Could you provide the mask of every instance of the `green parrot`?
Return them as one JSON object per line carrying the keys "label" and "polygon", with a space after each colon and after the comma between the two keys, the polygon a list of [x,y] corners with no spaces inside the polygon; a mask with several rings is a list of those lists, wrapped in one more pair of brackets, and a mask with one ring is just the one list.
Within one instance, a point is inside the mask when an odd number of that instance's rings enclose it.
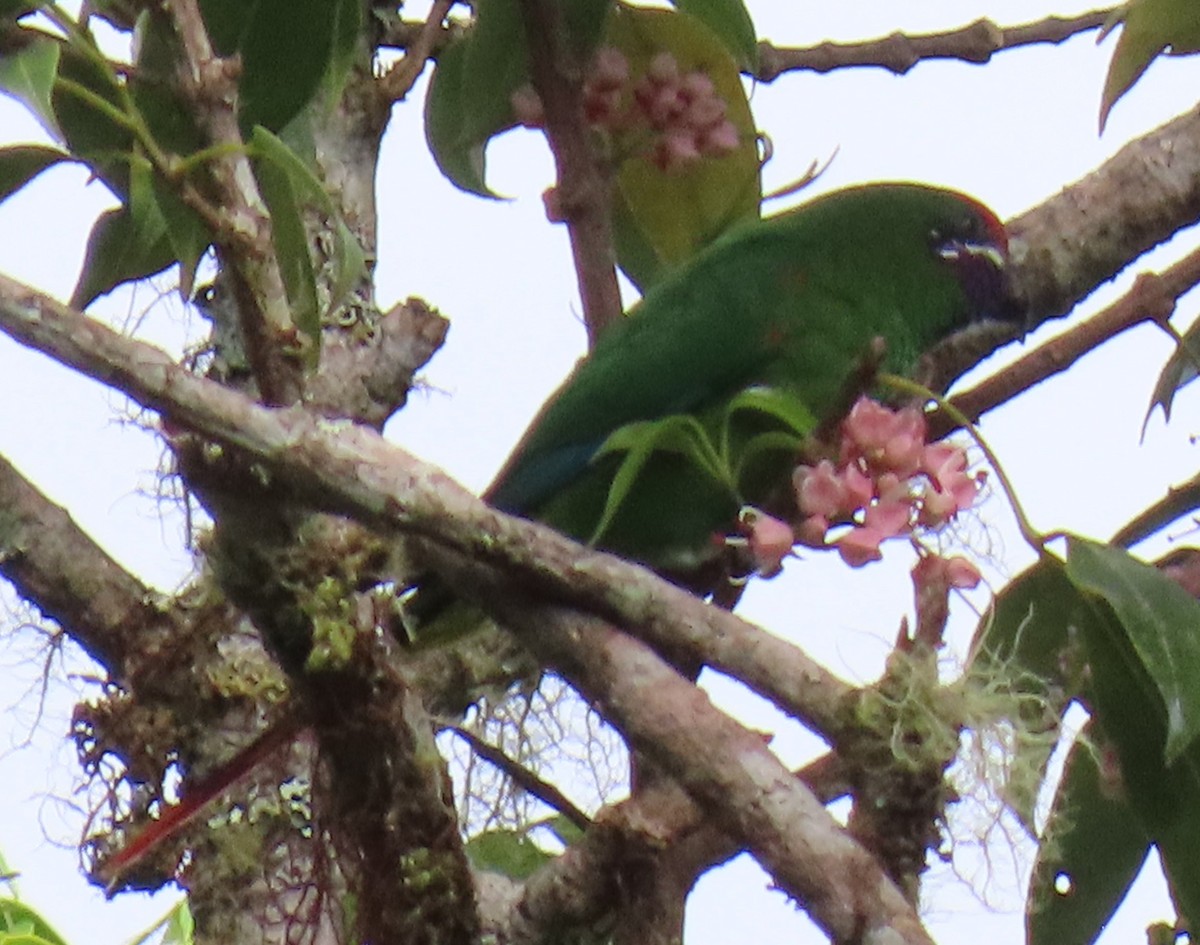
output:
{"label": "green parrot", "polygon": [[[651,288],[622,322],[610,328],[539,413],[483,498],[499,510],[548,523],[564,533],[675,576],[694,574],[723,553],[721,537],[735,532],[740,507],[761,504],[788,482],[798,454],[798,437],[843,406],[847,382],[877,337],[885,341],[884,371],[910,373],[923,353],[954,332],[980,320],[1010,319],[1003,270],[1008,244],[1002,223],[984,206],[957,192],[909,183],[879,183],[837,191],[781,215],[735,228]],[[739,410],[731,422],[731,408],[760,402],[766,392],[787,395],[809,421],[779,424],[774,411]],[[698,463],[684,433],[700,428],[729,449],[723,463]],[[659,424],[655,449],[643,450],[633,465],[639,431],[650,437],[648,422],[690,417],[668,432]],[[753,457],[737,457],[738,447],[753,443]],[[412,603],[420,615],[420,597],[441,597],[421,589]],[[613,486],[625,476],[618,501]]]}

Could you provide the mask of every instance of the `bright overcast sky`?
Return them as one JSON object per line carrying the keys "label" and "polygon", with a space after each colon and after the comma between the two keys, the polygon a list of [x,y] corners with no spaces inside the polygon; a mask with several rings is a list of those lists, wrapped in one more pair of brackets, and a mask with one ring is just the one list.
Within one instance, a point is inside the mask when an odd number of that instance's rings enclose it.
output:
{"label": "bright overcast sky", "polygon": [[[379,300],[384,307],[415,293],[440,308],[453,321],[448,343],[426,369],[427,391],[416,395],[387,431],[398,443],[446,468],[472,488],[484,487],[533,413],[584,350],[564,230],[546,223],[539,193],[551,183],[551,163],[542,141],[528,131],[509,134],[489,151],[493,185],[516,200],[497,204],[456,192],[439,177],[421,141],[422,84],[396,114],[380,168]],[[1113,113],[1103,139],[1096,132],[1098,101],[1112,41],[1097,49],[1093,33],[1065,44],[1004,53],[986,67],[930,62],[899,78],[877,69],[789,76],[753,91],[752,108],[775,148],[765,176],[768,191],[801,176],[812,161],[835,160],[812,192],[878,179],[920,179],[970,191],[1007,218],[1033,206],[1101,163],[1127,141],[1194,105],[1200,86],[1200,63],[1161,61]],[[1145,404],[1169,345],[1148,328],[1089,357],[1068,379],[1050,382],[985,420],[983,427],[1038,528],[1074,529],[1103,539],[1163,489],[1194,472],[1195,392],[1182,396],[1169,429],[1157,417],[1138,444]],[[189,569],[178,514],[161,518],[153,493],[160,448],[153,437],[122,423],[124,402],[0,337],[0,451],[71,513],[121,561],[165,590],[176,586]],[[80,822],[47,796],[70,797],[75,773],[66,731],[72,699],[68,686],[54,685],[40,718],[34,690],[40,669],[25,649],[0,656],[0,700],[8,709],[0,726],[0,854],[23,873],[22,890],[76,944],[119,945],[167,906],[129,895],[107,905],[79,879],[71,848]],[[796,642],[849,678],[866,681],[878,673],[901,615],[909,611],[908,560],[900,550],[886,562],[850,576],[832,555],[806,562],[748,593],[743,614],[770,627],[811,627]],[[825,4],[749,0],[761,36],[783,45],[872,38],[899,28],[915,32],[944,30],[986,15],[1005,25],[1088,9],[1087,3],[868,0]],[[66,298],[74,281],[90,221],[110,203],[106,191],[71,168],[53,170],[0,208],[0,271]],[[941,868],[927,894],[929,919],[939,941],[1014,942],[1021,936],[1020,895],[1007,850],[996,847],[990,868],[964,860],[988,906]],[[707,878],[689,913],[688,943],[795,939],[793,911],[751,865]],[[145,287],[97,302],[95,313],[137,326],[143,337],[176,347],[194,321],[177,302]],[[997,501],[989,503],[971,544],[994,559],[997,581],[1030,561]],[[815,748],[774,714],[717,680],[712,692],[757,728],[779,731],[775,747],[793,764]],[[1160,889],[1152,881],[1103,939],[1108,943],[1140,940],[1146,921],[1166,917]],[[0,98],[0,143],[36,140],[42,133],[18,105]],[[956,625],[960,646],[974,623],[963,601]],[[34,747],[12,751],[33,731]]]}

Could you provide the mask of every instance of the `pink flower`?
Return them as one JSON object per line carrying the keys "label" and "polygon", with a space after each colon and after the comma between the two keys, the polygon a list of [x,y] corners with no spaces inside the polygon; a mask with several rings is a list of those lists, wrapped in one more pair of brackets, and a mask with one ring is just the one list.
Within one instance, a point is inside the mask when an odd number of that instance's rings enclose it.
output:
{"label": "pink flower", "polygon": [[894,471],[905,478],[918,470],[924,446],[926,427],[923,415],[914,408],[905,408],[899,411],[894,411],[866,397],[859,397],[843,424],[843,455],[845,459],[858,454],[875,468]]}
{"label": "pink flower", "polygon": [[682,77],[681,84],[681,90],[687,102],[691,102],[714,99],[721,103],[723,113],[724,103],[715,93],[715,87],[710,77],[703,72],[693,71]]}
{"label": "pink flower", "polygon": [[830,526],[829,520],[819,515],[811,515],[802,520],[796,532],[797,542],[812,548],[824,548],[826,544],[825,538]]}
{"label": "pink flower", "polygon": [[982,579],[981,573],[975,564],[962,556],[945,559],[945,568],[948,582],[951,587],[965,589],[974,589]]}
{"label": "pink flower", "polygon": [[928,474],[937,492],[948,494],[954,505],[954,511],[949,514],[971,507],[976,500],[980,486],[980,477],[970,475],[967,471],[967,457],[964,449],[953,444],[937,443],[925,447],[920,467]]}
{"label": "pink flower", "polygon": [[831,519],[853,509],[847,509],[847,490],[843,480],[829,460],[821,460],[816,467],[799,466],[792,477],[797,494],[797,500],[800,510],[807,515]]}
{"label": "pink flower", "polygon": [[694,140],[694,134],[683,124],[678,121],[688,106],[676,84],[660,86],[643,107],[648,121],[652,128],[664,131],[664,137],[672,134],[681,136],[686,135]]}
{"label": "pink flower", "polygon": [[764,577],[773,577],[781,571],[783,559],[792,554],[792,547],[796,540],[793,530],[787,523],[748,506],[739,512],[739,526],[746,538],[758,573]]}
{"label": "pink flower", "polygon": [[930,527],[937,527],[946,523],[958,512],[959,506],[953,494],[941,491],[931,484],[925,491],[922,497],[919,519],[921,524]]}
{"label": "pink flower", "polygon": [[679,129],[669,129],[662,134],[655,149],[655,163],[663,171],[677,170],[699,159],[700,155],[694,133]]}
{"label": "pink flower", "polygon": [[846,467],[842,472],[842,481],[846,497],[844,503],[842,511],[848,513],[867,506],[876,495],[876,482],[854,463]]}
{"label": "pink flower", "polygon": [[724,100],[711,95],[707,97],[693,99],[686,104],[686,109],[681,117],[685,124],[696,131],[702,131],[714,127],[725,119],[726,108]]}
{"label": "pink flower", "polygon": [[895,536],[908,530],[911,521],[912,511],[912,502],[906,499],[875,503],[867,508],[863,520],[863,527],[882,536],[881,540]]}
{"label": "pink flower", "polygon": [[679,71],[677,62],[670,52],[663,51],[656,54],[650,61],[646,70],[647,77],[656,84],[675,83],[679,78]]}
{"label": "pink flower", "polygon": [[700,150],[704,155],[713,156],[718,156],[735,151],[740,146],[740,136],[735,125],[730,120],[725,120],[703,131],[700,140]]}
{"label": "pink flower", "polygon": [[836,545],[843,560],[851,567],[860,567],[872,561],[880,560],[882,556],[879,545],[887,536],[865,527],[855,527],[839,538]]}
{"label": "pink flower", "polygon": [[628,82],[630,74],[628,61],[623,53],[614,47],[601,47],[597,51],[593,60],[587,85],[597,91],[612,91],[619,90]]}
{"label": "pink flower", "polygon": [[913,582],[919,589],[940,587],[943,594],[947,588],[972,589],[980,583],[982,576],[976,565],[962,556],[947,558],[932,553],[920,558],[912,571]]}

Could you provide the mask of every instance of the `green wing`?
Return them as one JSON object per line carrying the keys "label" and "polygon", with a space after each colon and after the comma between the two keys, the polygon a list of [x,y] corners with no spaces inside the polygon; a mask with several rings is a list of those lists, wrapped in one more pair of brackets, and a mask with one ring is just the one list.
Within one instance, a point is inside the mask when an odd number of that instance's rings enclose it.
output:
{"label": "green wing", "polygon": [[[596,452],[614,431],[628,424],[678,414],[705,415],[750,385],[766,385],[794,392],[818,417],[832,409],[851,368],[875,336],[887,338],[890,368],[905,371],[922,351],[969,317],[971,305],[954,272],[936,252],[940,239],[986,237],[994,217],[979,221],[979,208],[958,194],[914,185],[875,185],[838,192],[789,213],[733,231],[650,292],[623,323],[610,330],[543,409],[486,496],[504,510],[541,517],[579,538],[588,538],[587,524],[608,489],[591,465]],[[671,484],[672,468],[657,489],[652,478],[646,485],[649,504],[677,505],[685,487],[701,487],[700,503],[711,490],[696,481]],[[725,514],[731,501],[727,494],[719,506]],[[587,496],[561,496],[574,488]]]}

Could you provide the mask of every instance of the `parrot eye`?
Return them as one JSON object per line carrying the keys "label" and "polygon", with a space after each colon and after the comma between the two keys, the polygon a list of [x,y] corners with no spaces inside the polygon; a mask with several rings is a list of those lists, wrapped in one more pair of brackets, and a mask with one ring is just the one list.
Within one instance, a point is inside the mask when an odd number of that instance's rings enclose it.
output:
{"label": "parrot eye", "polygon": [[1006,260],[1005,252],[993,243],[982,240],[952,238],[937,241],[934,246],[935,255],[953,270],[961,287],[969,300],[973,320],[1005,319],[1007,293],[1004,273]]}

